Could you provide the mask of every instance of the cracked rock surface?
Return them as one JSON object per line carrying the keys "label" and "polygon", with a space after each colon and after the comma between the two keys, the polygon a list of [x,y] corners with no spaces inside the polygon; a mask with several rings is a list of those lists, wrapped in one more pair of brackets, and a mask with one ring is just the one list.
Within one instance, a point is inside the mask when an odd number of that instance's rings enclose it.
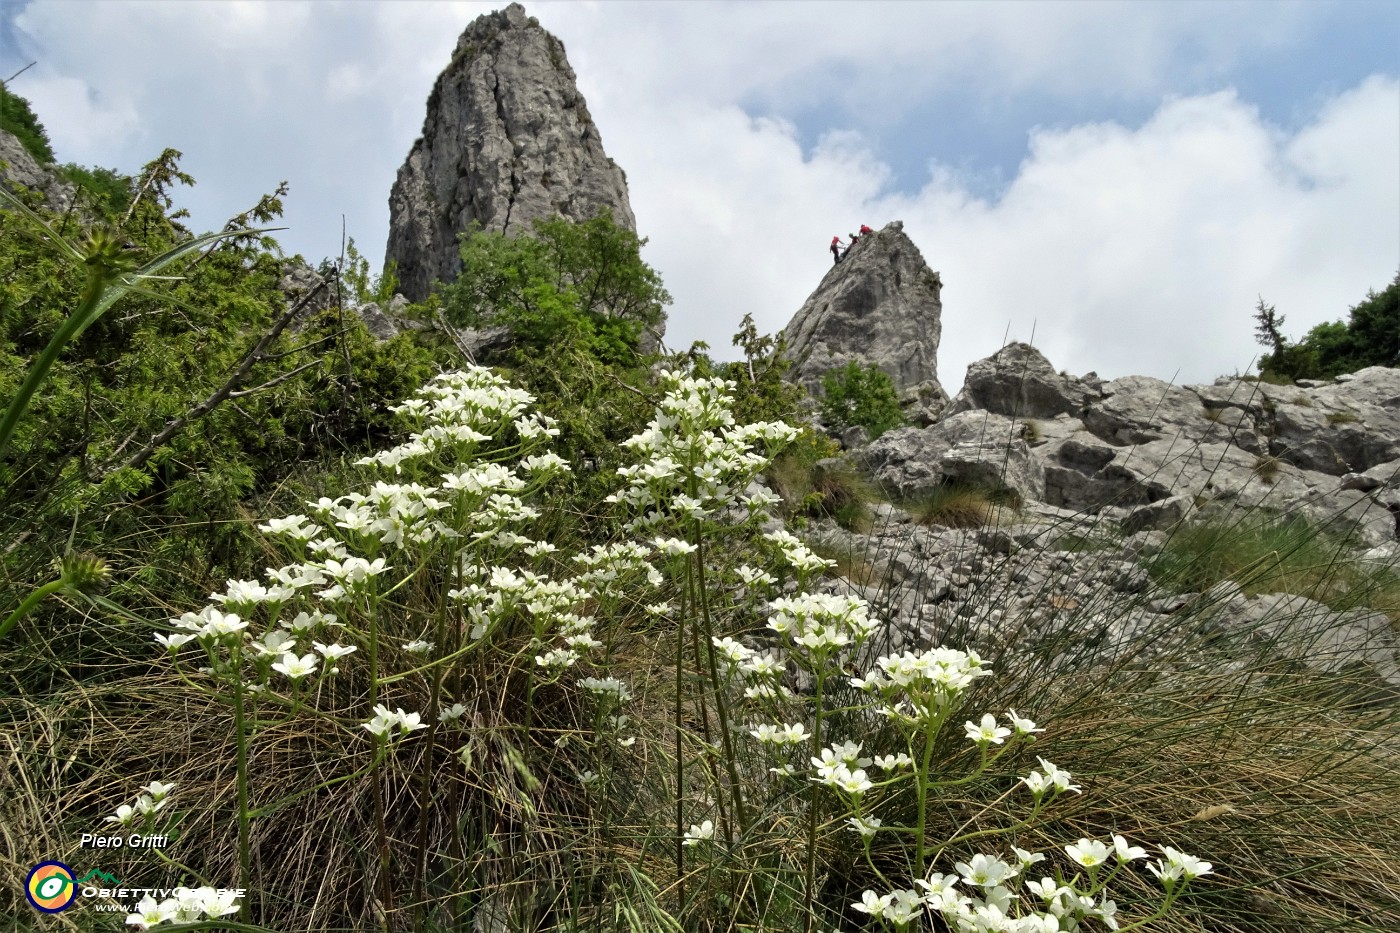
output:
{"label": "cracked rock surface", "polygon": [[460,271],[457,236],[476,222],[484,229],[513,235],[530,230],[531,221],[560,215],[573,221],[585,221],[607,208],[619,226],[636,231],[623,172],[607,155],[561,44],[517,3],[503,9],[476,18],[460,37],[451,61],[439,77],[429,98],[423,131],[399,171],[390,196],[390,229],[385,261],[397,262],[400,290],[411,302],[425,300],[435,280],[452,281]]}

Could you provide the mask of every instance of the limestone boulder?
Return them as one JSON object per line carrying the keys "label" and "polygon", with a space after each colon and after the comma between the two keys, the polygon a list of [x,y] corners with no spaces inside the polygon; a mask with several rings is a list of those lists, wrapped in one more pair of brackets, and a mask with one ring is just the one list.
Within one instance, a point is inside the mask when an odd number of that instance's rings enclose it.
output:
{"label": "limestone boulder", "polygon": [[9,183],[41,192],[44,196],[46,208],[59,212],[66,211],[72,206],[76,191],[75,186],[61,178],[50,166],[40,164],[29,152],[17,137],[7,131],[0,130],[0,177]]}
{"label": "limestone boulder", "polygon": [[1078,379],[1056,372],[1050,362],[1039,350],[1028,344],[1017,342],[1006,345],[991,356],[973,363],[968,368],[962,389],[949,405],[947,414],[979,409],[1006,416],[1027,419],[1052,419],[1060,415],[1079,416],[1094,393]]}
{"label": "limestone boulder", "polygon": [[874,480],[891,494],[901,498],[912,498],[942,484],[955,482],[1011,492],[1022,501],[1040,501],[1045,495],[1045,471],[1024,440],[1025,423],[983,411],[971,411],[954,415],[926,428],[904,428],[888,432],[870,444],[862,453],[864,465]]}

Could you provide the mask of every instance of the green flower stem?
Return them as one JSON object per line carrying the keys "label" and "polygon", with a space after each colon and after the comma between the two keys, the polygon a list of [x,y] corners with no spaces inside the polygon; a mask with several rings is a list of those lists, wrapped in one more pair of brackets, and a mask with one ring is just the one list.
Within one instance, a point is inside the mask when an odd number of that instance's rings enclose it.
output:
{"label": "green flower stem", "polygon": [[4,638],[14,624],[34,609],[37,604],[48,596],[63,589],[66,585],[66,580],[60,579],[43,585],[31,593],[17,609],[0,624],[0,639]]}
{"label": "green flower stem", "polygon": [[[380,886],[385,932],[389,931],[389,916],[393,909],[393,891],[390,873],[391,857],[388,844],[383,795],[383,791],[379,777],[379,770],[383,757],[379,753],[379,746],[387,744],[387,737],[376,737],[376,753],[369,770],[370,774],[375,815],[376,839],[380,865]],[[370,676],[368,704],[372,708],[377,703],[379,670],[378,651],[378,589],[372,578],[369,605],[369,622],[367,654],[369,658]]]}
{"label": "green flower stem", "polygon": [[685,643],[686,592],[681,593],[681,605],[677,617],[674,675],[674,702],[673,721],[676,789],[675,812],[675,854],[679,902],[685,905],[684,836],[685,832],[683,799],[684,795],[684,755],[682,750],[683,734],[682,724],[683,706],[683,662]]}
{"label": "green flower stem", "polygon": [[[427,750],[424,754],[420,778],[419,801],[419,817],[417,831],[417,854],[415,874],[412,890],[414,899],[418,906],[416,924],[421,927],[426,903],[423,897],[423,888],[426,871],[428,815],[430,807],[432,785],[433,757],[440,720],[437,714],[445,668],[440,665],[435,669],[427,709],[432,717],[426,739]],[[440,648],[445,645],[447,614],[447,590],[452,577],[444,572],[438,606],[435,644]]]}
{"label": "green flower stem", "polygon": [[946,708],[940,714],[927,721],[924,733],[924,745],[920,759],[920,766],[916,776],[917,818],[915,848],[915,865],[917,877],[924,877],[926,872],[926,805],[931,783],[929,774],[935,742],[951,709]]}
{"label": "green flower stem", "polygon": [[[815,877],[817,818],[817,785],[809,781],[808,792],[808,811],[807,844],[804,889],[808,905],[815,904]],[[823,721],[823,699],[826,676],[824,660],[819,656],[815,672],[816,682],[814,728],[812,735],[811,753],[813,758],[819,757],[821,748],[821,736]],[[804,913],[803,933],[810,933],[815,912],[809,907]]]}
{"label": "green flower stem", "polygon": [[210,885],[205,877],[198,872],[183,863],[168,856],[161,849],[155,848],[151,849],[161,861],[177,868],[200,881],[202,885]]}
{"label": "green flower stem", "polygon": [[703,530],[697,521],[693,540],[697,547],[695,563],[700,597],[700,617],[704,622],[704,637],[707,648],[709,673],[712,687],[716,700],[716,707],[736,818],[738,822],[740,835],[747,835],[749,825],[742,794],[742,787],[737,770],[737,758],[729,725],[728,705],[719,674],[717,656],[713,641],[713,622],[707,594],[707,582],[705,574],[705,552]]}
{"label": "green flower stem", "polygon": [[[234,707],[237,777],[239,860],[240,887],[250,889],[250,830],[251,812],[249,806],[248,767],[248,737],[245,720],[245,690],[242,674],[242,655],[241,636],[237,637],[231,648],[231,658],[233,669],[235,702]],[[248,899],[244,898],[240,904],[239,916],[244,923],[249,921],[249,910]]]}

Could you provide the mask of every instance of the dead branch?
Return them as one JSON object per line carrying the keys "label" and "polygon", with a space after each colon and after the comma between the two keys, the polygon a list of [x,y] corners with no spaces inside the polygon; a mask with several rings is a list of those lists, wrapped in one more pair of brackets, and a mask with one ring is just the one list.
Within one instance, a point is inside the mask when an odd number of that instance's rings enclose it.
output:
{"label": "dead branch", "polygon": [[446,319],[440,307],[434,309],[436,322],[440,328],[446,332],[456,347],[469,364],[476,365],[476,361],[471,351],[462,341],[457,331]]}
{"label": "dead branch", "polygon": [[[183,415],[172,420],[149,443],[127,460],[124,466],[134,468],[144,465],[155,452],[191,421],[203,416],[229,398],[249,394],[258,389],[235,392],[236,388],[246,379],[253,366],[264,359],[263,352],[324,287],[325,283],[321,282],[294,305],[269,329],[245,355],[233,373],[214,393]],[[112,466],[105,473],[114,472],[117,467]],[[302,367],[288,376],[301,371]],[[276,384],[276,380],[267,385]]]}

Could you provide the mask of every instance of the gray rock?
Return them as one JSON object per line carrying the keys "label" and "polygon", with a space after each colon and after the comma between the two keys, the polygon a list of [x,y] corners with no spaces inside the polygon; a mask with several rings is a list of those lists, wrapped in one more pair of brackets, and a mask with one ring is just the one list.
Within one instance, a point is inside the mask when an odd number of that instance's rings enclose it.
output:
{"label": "gray rock", "polygon": [[623,172],[607,155],[560,42],[515,3],[502,10],[477,17],[460,36],[451,62],[440,75],[429,98],[423,132],[400,169],[390,196],[390,225],[386,261],[397,262],[401,290],[411,301],[425,300],[434,281],[453,281],[461,268],[456,237],[476,222],[484,229],[512,235],[529,232],[531,221],[557,216],[583,222],[606,208],[619,226],[636,231]]}
{"label": "gray rock", "polygon": [[948,402],[937,375],[936,356],[941,336],[941,278],[929,269],[915,244],[904,234],[902,222],[896,221],[859,240],[840,263],[833,267],[786,327],[787,354],[794,364],[787,376],[817,395],[823,374],[852,362],[877,366],[891,377],[896,389],[916,417],[931,418]]}
{"label": "gray rock", "polygon": [[1273,643],[1275,651],[1282,657],[1298,661],[1315,670],[1332,673],[1343,672],[1355,667],[1365,667],[1391,687],[1400,687],[1400,643],[1391,620],[1385,614],[1362,609],[1336,613],[1325,605],[1299,596],[1284,594],[1268,594],[1246,601],[1231,620],[1235,627],[1248,629]]}
{"label": "gray rock", "polygon": [[848,450],[865,446],[870,440],[869,431],[863,426],[854,424],[841,433],[841,443]]}
{"label": "gray rock", "polygon": [[0,129],[0,177],[11,183],[43,193],[46,207],[57,212],[67,211],[73,203],[76,192],[75,186],[64,180],[52,169],[39,163],[13,134]]}
{"label": "gray rock", "polygon": [[871,476],[892,495],[903,498],[914,497],[944,483],[953,481],[1011,491],[1024,501],[1044,499],[1046,475],[1039,461],[1032,457],[1022,435],[1022,425],[1006,417],[981,411],[970,411],[951,416],[927,428],[903,428],[888,432],[870,444],[860,456]]}
{"label": "gray rock", "polygon": [[1151,377],[1129,376],[1108,382],[1103,388],[1104,398],[1090,405],[1082,416],[1086,429],[1110,444],[1121,446],[1143,443],[1185,433],[1189,436],[1203,432],[1206,424],[1201,400],[1195,393]]}
{"label": "gray rock", "polygon": [[[303,262],[295,261],[285,269],[279,283],[279,289],[284,294],[289,308],[311,295],[323,282],[323,278],[316,272]],[[295,329],[305,320],[328,309],[336,306],[335,288],[328,286],[323,288],[311,298],[293,323]]]}
{"label": "gray rock", "polygon": [[378,340],[389,340],[399,333],[400,329],[394,320],[382,309],[376,304],[372,302],[367,302],[357,306],[352,309],[365,325],[367,331]]}
{"label": "gray rock", "polygon": [[1160,530],[1168,530],[1179,524],[1195,511],[1194,501],[1187,496],[1179,495],[1136,508],[1121,523],[1124,534],[1131,536],[1141,531]]}
{"label": "gray rock", "polygon": [[1080,381],[1057,372],[1041,352],[1027,343],[1010,343],[991,356],[973,363],[968,368],[963,388],[948,406],[948,414],[977,409],[1017,418],[1052,419],[1059,415],[1079,416],[1092,395]]}

